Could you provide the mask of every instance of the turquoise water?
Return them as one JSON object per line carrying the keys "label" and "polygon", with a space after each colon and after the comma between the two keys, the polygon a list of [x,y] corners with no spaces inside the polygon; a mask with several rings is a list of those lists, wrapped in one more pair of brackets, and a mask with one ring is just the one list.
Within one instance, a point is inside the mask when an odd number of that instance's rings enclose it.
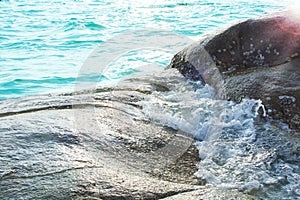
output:
{"label": "turquoise water", "polygon": [[[242,0],[233,1],[223,0],[211,1],[207,0],[199,1],[194,0],[188,1],[174,1],[160,0],[140,1],[136,0],[122,1],[59,1],[11,1],[0,1],[0,22],[1,26],[0,33],[0,99],[61,91],[72,90],[80,68],[88,56],[98,45],[115,36],[130,30],[145,28],[165,29],[196,39],[202,35],[229,25],[240,20],[250,18],[285,8],[289,3],[285,1],[267,0],[246,1]],[[152,54],[148,52],[136,52],[123,56],[123,65],[128,66],[137,65],[141,63],[158,63],[162,66],[166,66],[173,55],[162,52]],[[134,69],[121,72],[117,70],[114,76],[106,77],[107,80],[121,77],[125,74],[133,73]]]}
{"label": "turquoise water", "polygon": [[[136,73],[140,68],[150,66],[154,63],[162,68],[166,66],[174,54],[163,49],[141,48],[127,51],[124,44],[149,38],[144,44],[152,43],[152,39],[168,38],[166,32],[150,31],[163,29],[176,33],[192,40],[196,40],[207,34],[224,28],[239,21],[284,9],[293,1],[286,0],[259,0],[251,1],[239,0],[233,1],[225,0],[157,1],[153,0],[143,1],[134,0],[122,1],[42,1],[32,0],[31,2],[2,0],[0,4],[0,45],[0,108],[2,115],[0,126],[0,147],[1,159],[8,161],[0,163],[0,177],[19,176],[51,172],[64,167],[68,170],[72,164],[69,158],[74,155],[79,158],[94,154],[88,150],[98,146],[98,130],[91,129],[93,139],[84,131],[76,133],[76,122],[83,118],[94,123],[93,113],[88,112],[87,118],[66,109],[58,111],[59,116],[48,111],[49,105],[59,105],[68,107],[68,103],[75,101],[74,105],[84,105],[86,93],[73,99],[69,96],[29,96],[38,94],[73,91],[79,74],[82,82],[98,81],[100,85],[106,82],[112,83],[127,75]],[[298,155],[298,135],[294,136],[284,127],[263,121],[257,118],[257,111],[262,103],[258,100],[245,100],[239,104],[228,101],[214,99],[214,91],[207,85],[195,91],[189,84],[176,80],[171,91],[159,91],[149,95],[153,101],[146,99],[141,102],[142,112],[150,121],[192,134],[198,140],[196,144],[201,160],[195,172],[197,177],[206,181],[208,185],[229,189],[236,189],[263,199],[300,199],[300,172]],[[28,184],[32,179],[23,179],[17,183],[13,177],[1,183],[6,198],[23,198],[25,193],[29,191],[27,195],[36,195],[30,187],[40,190],[35,184]],[[116,58],[96,58],[101,63],[90,63],[86,60],[92,60],[94,49],[104,50],[114,56],[120,52],[126,52]],[[82,69],[90,64],[96,64],[95,70],[105,69],[104,74],[85,77]],[[139,29],[149,30],[132,36],[141,36],[123,40],[119,37],[121,44],[112,39]],[[87,138],[91,143],[84,146],[78,145],[77,137]],[[52,187],[55,182],[51,180],[45,184]],[[111,60],[107,67],[98,65]],[[60,185],[65,188],[64,182],[57,178]],[[84,154],[77,153],[84,147]],[[31,113],[27,110],[40,111]],[[18,99],[10,98],[28,96]],[[20,157],[14,157],[18,152]]]}

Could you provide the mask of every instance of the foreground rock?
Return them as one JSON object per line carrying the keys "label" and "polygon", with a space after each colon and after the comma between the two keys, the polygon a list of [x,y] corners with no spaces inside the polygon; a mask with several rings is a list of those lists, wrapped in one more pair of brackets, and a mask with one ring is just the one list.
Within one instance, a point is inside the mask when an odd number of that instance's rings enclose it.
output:
{"label": "foreground rock", "polygon": [[209,37],[186,48],[182,51],[175,55],[169,67],[178,69],[182,74],[191,79],[195,80],[199,80],[213,86],[216,90],[219,97],[225,99],[231,100],[239,102],[246,97],[248,98],[261,99],[266,108],[267,114],[286,123],[293,129],[300,131],[300,20],[281,12],[281,15],[269,16],[254,20],[248,20],[233,26],[223,32],[211,37]]}
{"label": "foreground rock", "polygon": [[49,96],[36,96],[18,99],[11,99],[0,103],[1,112],[0,117],[0,160],[0,199],[159,199],[167,197],[174,199],[189,199],[193,198],[216,199],[227,199],[233,196],[243,199],[252,199],[253,198],[238,192],[225,191],[200,185],[199,181],[195,176],[196,166],[199,161],[199,156],[194,144],[193,138],[184,132],[154,121],[149,118],[143,109],[144,104],[159,100],[157,96],[153,95],[174,90],[176,86],[185,84],[184,78],[174,70],[170,70],[162,74],[144,79],[132,79],[113,87],[102,88],[95,91],[87,91],[75,94],[69,94]]}

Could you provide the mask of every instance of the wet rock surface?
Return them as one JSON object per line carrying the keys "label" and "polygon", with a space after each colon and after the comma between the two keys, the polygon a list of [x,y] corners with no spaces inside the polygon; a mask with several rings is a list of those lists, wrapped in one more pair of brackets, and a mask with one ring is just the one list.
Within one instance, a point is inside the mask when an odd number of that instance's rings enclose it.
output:
{"label": "wet rock surface", "polygon": [[[76,93],[59,95],[39,96],[5,100],[0,102],[0,148],[0,195],[1,199],[159,199],[169,197],[173,199],[191,199],[195,198],[216,199],[227,199],[232,197],[231,190],[226,191],[199,185],[201,184],[195,175],[196,166],[199,162],[198,152],[194,145],[194,138],[184,132],[151,120],[143,111],[143,106],[157,97],[152,93],[174,90],[174,85],[186,83],[184,78],[174,70],[170,70],[157,76],[148,77],[144,79],[139,78],[127,80],[115,87],[99,88],[95,91],[85,91]],[[253,198],[235,191],[238,198],[242,199]]]}
{"label": "wet rock surface", "polygon": [[217,93],[220,98],[239,102],[244,98],[248,98],[261,99],[266,109],[268,115],[289,125],[289,127],[295,130],[300,130],[300,46],[300,20],[286,13],[280,13],[278,14],[264,17],[239,23],[218,34],[206,38],[186,48],[174,56],[168,68],[176,68],[185,76],[193,80],[199,80],[212,86],[216,89]]}

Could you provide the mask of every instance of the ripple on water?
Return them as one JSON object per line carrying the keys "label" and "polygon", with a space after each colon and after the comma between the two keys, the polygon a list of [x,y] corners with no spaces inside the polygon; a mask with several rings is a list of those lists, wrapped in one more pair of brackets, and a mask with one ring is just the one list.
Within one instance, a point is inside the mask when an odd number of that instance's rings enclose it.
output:
{"label": "ripple on water", "polygon": [[[2,26],[0,40],[2,47],[0,50],[0,66],[12,75],[14,75],[12,66],[26,68],[31,67],[31,77],[35,77],[38,69],[43,68],[50,75],[63,77],[65,72],[69,70],[71,75],[75,78],[78,71],[84,60],[88,55],[98,44],[119,33],[129,30],[146,27],[169,29],[185,35],[195,37],[220,28],[237,20],[253,17],[264,13],[283,8],[285,3],[279,3],[272,0],[247,2],[242,0],[236,1],[196,1],[171,3],[168,1],[150,1],[144,2],[142,6],[134,0],[127,1],[126,3],[121,3],[109,1],[103,2],[96,1],[90,2],[69,0],[65,2],[57,1],[41,2],[35,1],[29,3],[6,1],[1,1],[0,20]],[[22,59],[26,59],[23,55],[27,55],[31,52],[36,52],[40,51],[43,56],[38,58],[28,57],[28,58],[36,61],[26,63],[26,67],[21,65]],[[49,90],[48,85],[42,85],[32,92],[37,93],[43,93]],[[24,95],[26,93],[20,93],[15,90],[16,93],[10,91],[8,97],[15,97]],[[47,56],[52,54],[53,49],[57,51],[62,52],[61,56]],[[12,57],[13,54],[15,59],[11,60],[4,59],[6,57]],[[8,87],[3,89],[13,91],[14,88]],[[155,58],[152,62],[159,62],[159,58]],[[43,66],[38,66],[40,62],[37,60],[43,61]],[[27,90],[25,83],[22,89]],[[5,82],[4,78],[0,80],[1,83]],[[127,66],[133,65],[128,61]],[[62,68],[67,70],[60,71]],[[68,85],[73,84],[69,81]]]}
{"label": "ripple on water", "polygon": [[[70,0],[64,1],[29,2],[1,0],[0,19],[1,24],[0,37],[0,99],[48,92],[74,84],[79,69],[90,52],[100,43],[118,34],[131,30],[147,27],[171,30],[193,38],[224,27],[237,21],[284,8],[287,3],[283,1],[268,0],[262,1],[203,1],[193,0],[188,2],[171,3],[167,0],[159,1],[145,1],[142,6],[134,0],[124,2],[112,1],[95,1],[91,3]],[[260,102],[247,100],[240,104],[212,99],[211,88],[206,86],[193,93],[180,85],[177,90],[154,94],[161,100],[157,102],[145,102],[144,112],[153,120],[168,126],[190,132],[199,140],[197,144],[202,160],[198,167],[197,176],[206,180],[208,183],[227,188],[234,188],[264,198],[275,199],[279,196],[294,199],[298,199],[300,194],[299,159],[299,138],[292,137],[283,130],[260,122],[255,112]],[[38,133],[25,134],[17,131],[22,124],[16,124],[15,118],[2,124],[0,148],[16,150],[14,155],[7,155],[5,151],[0,151],[1,158],[0,177],[18,176],[25,177],[29,174],[39,175],[38,169],[43,168],[50,173],[52,168],[57,162],[78,155],[79,148],[68,148],[63,154],[59,153],[57,144],[76,145],[81,143],[71,130],[57,127],[60,122],[53,119],[53,123],[50,127],[36,119],[30,122],[34,124],[41,124]],[[128,53],[118,69],[111,68],[110,75],[117,78],[136,72],[131,68],[134,62],[145,63],[149,62],[166,64],[165,60],[170,60],[172,56],[160,52],[161,56],[153,56],[148,52],[146,56],[138,53],[133,56]],[[13,157],[20,162],[20,166],[13,166],[5,158]],[[43,186],[49,185],[49,181],[41,180],[41,187],[37,193],[42,191]],[[16,109],[13,104],[0,105],[2,110],[10,106]],[[40,156],[29,151],[31,147],[35,148],[34,152],[42,152]],[[86,80],[99,80],[98,74]],[[17,105],[26,104],[26,98]],[[17,140],[13,140],[12,134],[16,134]],[[12,127],[5,128],[8,122]],[[109,80],[104,75],[103,80]],[[9,192],[11,188],[5,188]]]}

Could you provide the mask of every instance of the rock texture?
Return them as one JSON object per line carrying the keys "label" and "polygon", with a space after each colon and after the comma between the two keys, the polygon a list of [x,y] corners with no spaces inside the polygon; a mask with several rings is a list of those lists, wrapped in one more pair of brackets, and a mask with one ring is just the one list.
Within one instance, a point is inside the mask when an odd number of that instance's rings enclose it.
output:
{"label": "rock texture", "polygon": [[[196,165],[200,162],[198,152],[194,145],[194,138],[187,133],[151,118],[143,107],[152,102],[164,105],[173,104],[174,98],[169,102],[163,101],[160,95],[174,92],[177,86],[184,87],[179,89],[194,91],[194,86],[187,83],[184,77],[175,69],[168,69],[156,75],[127,79],[115,86],[103,87],[94,90],[60,95],[36,96],[0,101],[0,199],[255,199],[251,196],[232,190],[225,190],[203,185],[194,174],[197,170]],[[185,77],[212,85],[220,98],[239,101],[244,97],[262,99],[269,115],[286,123],[296,130],[300,129],[299,114],[300,86],[299,55],[300,27],[285,16],[273,16],[255,20],[249,20],[233,26],[221,33],[206,39],[187,48],[175,55],[169,68],[177,68]]]}
{"label": "rock texture", "polygon": [[209,37],[186,48],[174,56],[168,68],[176,68],[185,76],[193,80],[198,80],[211,85],[215,88],[219,97],[225,99],[240,102],[244,97],[257,99],[261,99],[266,108],[267,114],[288,124],[293,129],[300,131],[300,21],[293,16],[291,16],[286,13],[280,13],[280,14],[242,22],[231,27],[224,31],[213,36]]}
{"label": "rock texture", "polygon": [[[152,101],[157,101],[154,93],[173,91],[175,85],[181,85],[185,83],[184,78],[175,70],[169,70],[157,76],[148,77],[144,79],[138,78],[127,80],[117,86],[100,88],[95,91],[85,91],[70,94],[47,96],[36,96],[9,100],[0,102],[0,150],[0,199],[160,199],[168,197],[175,199],[192,199],[196,195],[204,198],[213,195],[214,199],[227,199],[232,196],[231,191],[224,191],[200,185],[199,181],[195,175],[197,162],[199,164],[199,156],[192,137],[180,130],[175,129],[151,120],[143,110],[143,105]],[[242,199],[253,198],[241,193],[235,192]],[[199,193],[188,193],[192,191],[199,191]]]}

